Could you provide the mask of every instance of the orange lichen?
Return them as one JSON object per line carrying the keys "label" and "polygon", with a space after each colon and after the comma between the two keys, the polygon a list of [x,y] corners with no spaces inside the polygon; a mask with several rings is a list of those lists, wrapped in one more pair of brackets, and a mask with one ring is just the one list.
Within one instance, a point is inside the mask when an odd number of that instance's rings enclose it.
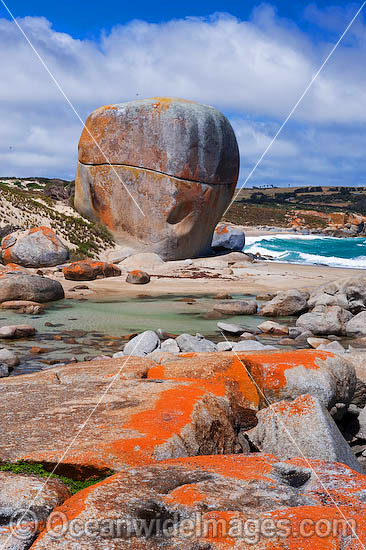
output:
{"label": "orange lichen", "polygon": [[309,370],[317,370],[321,367],[316,362],[334,356],[330,353],[313,350],[296,350],[298,351],[262,352],[239,354],[240,359],[242,360],[259,386],[264,389],[277,390],[286,386],[286,378],[285,374],[287,370],[301,366]]}
{"label": "orange lichen", "polygon": [[168,504],[173,502],[175,504],[180,504],[186,506],[193,506],[205,499],[206,495],[202,493],[196,488],[195,484],[187,484],[179,487],[170,492],[164,499]]}
{"label": "orange lichen", "polygon": [[163,392],[153,408],[135,414],[122,427],[141,434],[136,437],[120,440],[107,445],[106,452],[112,451],[130,465],[142,465],[154,461],[154,455],[155,447],[165,443],[175,434],[179,434],[184,427],[189,424],[196,404],[202,397],[208,393],[221,397],[225,395],[225,389],[223,385],[206,382],[183,384],[179,387],[170,389]]}

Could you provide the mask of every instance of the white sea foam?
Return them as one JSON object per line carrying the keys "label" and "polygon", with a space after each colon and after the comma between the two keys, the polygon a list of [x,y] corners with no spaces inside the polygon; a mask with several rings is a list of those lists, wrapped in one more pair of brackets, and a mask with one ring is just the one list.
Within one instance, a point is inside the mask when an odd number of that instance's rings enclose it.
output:
{"label": "white sea foam", "polygon": [[300,263],[315,264],[322,264],[327,265],[332,267],[355,268],[366,268],[366,256],[361,256],[351,259],[335,257],[328,257],[305,253],[299,253],[299,258],[304,261]]}

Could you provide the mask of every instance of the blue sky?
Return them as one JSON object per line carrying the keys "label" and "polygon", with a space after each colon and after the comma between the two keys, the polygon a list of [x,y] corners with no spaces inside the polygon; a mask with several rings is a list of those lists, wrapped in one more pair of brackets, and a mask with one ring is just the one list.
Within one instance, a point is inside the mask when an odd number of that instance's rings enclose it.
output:
{"label": "blue sky", "polygon": [[[224,112],[233,124],[240,146],[242,167],[240,181],[244,180],[360,6],[362,2],[284,2],[188,1],[184,3],[89,1],[55,3],[36,0],[31,2],[8,0],[9,7],[83,120],[93,110],[102,105],[158,95],[178,96],[213,105]],[[366,141],[365,124],[366,75],[364,70],[366,58],[365,8],[297,111],[251,179],[251,184],[298,185],[366,185],[365,160]],[[77,146],[82,126],[2,6],[0,4],[0,67],[2,84],[0,88],[0,175],[61,177],[72,179],[75,173]]]}

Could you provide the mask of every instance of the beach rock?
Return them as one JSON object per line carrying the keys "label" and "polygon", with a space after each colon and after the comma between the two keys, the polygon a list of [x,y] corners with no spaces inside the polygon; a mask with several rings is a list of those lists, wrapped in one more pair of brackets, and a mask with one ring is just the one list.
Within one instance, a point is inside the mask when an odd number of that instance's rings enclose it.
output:
{"label": "beach rock", "polygon": [[231,294],[223,293],[217,293],[214,297],[213,295],[213,299],[222,300],[230,300],[232,299],[232,295]]}
{"label": "beach rock", "polygon": [[34,336],[36,332],[37,332],[35,328],[29,325],[13,325],[11,326],[4,326],[0,327],[0,339],[15,339],[29,337]]}
{"label": "beach rock", "polygon": [[222,322],[217,322],[217,327],[222,331],[226,333],[237,335],[241,335],[243,333],[245,329],[239,325]]}
{"label": "beach rock", "polygon": [[65,263],[69,258],[69,250],[56,235],[54,231],[48,227],[43,226],[24,231],[13,233],[4,238],[1,243],[2,257],[5,264],[14,263],[26,267],[33,268],[54,266]]}
{"label": "beach rock", "polygon": [[0,362],[0,378],[6,377],[9,376],[9,367],[6,363]]}
{"label": "beach rock", "polygon": [[160,347],[160,341],[157,335],[154,331],[148,330],[131,339],[124,347],[124,354],[127,355],[143,357]]}
{"label": "beach rock", "polygon": [[258,337],[254,334],[247,332],[244,333],[240,335],[240,337],[241,340],[258,340]]}
{"label": "beach rock", "polygon": [[229,302],[223,302],[218,304],[214,306],[213,310],[224,314],[231,315],[251,315],[256,313],[258,306],[256,300],[233,300]]}
{"label": "beach rock", "polygon": [[319,400],[326,408],[331,409],[335,403],[343,403],[347,405],[351,402],[356,386],[356,375],[354,365],[343,356],[316,350],[290,350],[292,351],[261,352],[239,356],[261,389],[266,398],[266,402],[273,403],[282,400],[292,400],[301,395],[308,393]]}
{"label": "beach rock", "polygon": [[267,351],[279,349],[277,347],[270,345],[265,345],[258,341],[252,340],[246,340],[248,341],[243,341],[235,343],[234,342],[233,349],[235,352],[252,351],[256,351],[256,350],[260,351],[269,350]]}
{"label": "beach rock", "polygon": [[215,229],[213,236],[212,243],[212,248],[220,250],[221,249],[235,251],[242,251],[245,245],[245,235],[243,231],[238,228],[225,224],[219,224]]}
{"label": "beach rock", "polygon": [[[181,99],[165,98],[153,98],[103,107],[93,112],[89,117],[79,143],[79,158],[75,189],[75,207],[80,213],[100,222],[108,228],[118,243],[157,254],[165,260],[190,258],[205,254],[210,250],[214,230],[222,215],[229,204],[237,182],[239,167],[239,152],[234,132],[228,120],[214,108]],[[94,137],[97,147],[90,135]]]}
{"label": "beach rock", "polygon": [[[32,550],[166,550],[250,550],[280,550],[336,549],[343,550],[361,550],[365,542],[365,502],[366,478],[343,464],[307,460],[299,458],[284,462],[271,455],[199,456],[129,469],[76,494],[54,512],[55,520],[51,514],[50,526],[65,514],[67,525],[77,525],[79,534],[76,544],[72,529],[61,530],[57,539],[48,527],[33,545]],[[298,533],[309,532],[314,528],[313,535],[301,538]],[[113,535],[106,539],[105,532],[108,524]],[[329,529],[326,539],[323,532]],[[118,536],[118,527],[122,533]]]}
{"label": "beach rock", "polygon": [[[69,490],[63,482],[57,479],[46,480],[32,475],[18,474],[5,471],[0,473],[0,518],[1,522],[0,535],[0,545],[5,550],[27,550],[41,530],[45,527],[47,518],[54,508],[60,505],[71,496]],[[22,522],[19,526],[14,526],[17,520]]]}
{"label": "beach rock", "polygon": [[257,412],[258,424],[246,434],[252,444],[262,452],[275,455],[283,461],[298,456],[302,456],[308,459],[322,460],[332,462],[340,462],[361,473],[362,469],[361,465],[357,460],[350,447],[343,437],[333,419],[326,408],[322,406],[318,399],[308,394],[297,397],[293,402],[282,401],[274,404],[269,407]]}
{"label": "beach rock", "polygon": [[323,338],[309,337],[308,339],[307,337],[307,342],[312,348],[316,349],[320,346],[322,345],[326,345],[330,343],[330,340],[325,338]]}
{"label": "beach rock", "polygon": [[339,342],[335,341],[331,342],[327,343],[329,344],[321,344],[317,349],[325,351],[327,351],[335,353],[345,353],[345,349]]}
{"label": "beach rock", "polygon": [[355,316],[347,322],[346,327],[346,332],[348,336],[366,336],[366,311],[362,311]]}
{"label": "beach rock", "polygon": [[119,263],[120,269],[135,270],[144,270],[161,266],[165,264],[165,263],[160,256],[154,253],[139,253],[130,256],[125,259]]}
{"label": "beach rock", "polygon": [[305,293],[298,290],[288,290],[280,292],[270,301],[261,307],[260,314],[266,316],[286,316],[299,314],[307,309],[307,301],[308,295]]}
{"label": "beach rock", "polygon": [[180,352],[181,351],[175,339],[170,338],[160,343],[160,348],[162,352],[175,354]]}
{"label": "beach rock", "polygon": [[288,327],[275,322],[270,321],[266,321],[266,322],[260,324],[258,327],[263,333],[275,335],[288,335],[289,331]]}
{"label": "beach rock", "polygon": [[221,352],[226,351],[230,351],[232,350],[235,343],[236,342],[224,341],[222,342],[218,342],[217,345],[217,351]]}
{"label": "beach rock", "polygon": [[296,322],[296,326],[304,330],[308,330],[315,335],[327,335],[331,334],[336,335],[346,335],[346,327],[348,323],[352,318],[352,314],[348,311],[338,306],[318,306],[310,312],[299,317]]}
{"label": "beach rock", "polygon": [[40,313],[45,311],[42,305],[36,302],[24,300],[16,300],[14,301],[3,302],[0,306],[0,309],[4,309],[15,310],[21,313],[33,313],[31,312]]}
{"label": "beach rock", "polygon": [[121,271],[118,266],[104,262],[89,260],[84,260],[75,262],[63,268],[63,273],[66,280],[85,281],[111,277],[117,277],[121,275]]}
{"label": "beach rock", "polygon": [[267,293],[259,294],[256,296],[257,300],[264,301],[270,301],[276,297],[277,293],[278,292],[269,292]]}
{"label": "beach rock", "polygon": [[176,342],[182,352],[213,352],[217,350],[216,345],[212,342],[204,338],[198,338],[189,334],[182,334],[176,338]]}
{"label": "beach rock", "polygon": [[36,275],[32,275],[21,273],[8,274],[0,275],[0,303],[11,301],[24,300],[43,303],[64,299],[64,291],[62,285],[57,281]]}
{"label": "beach rock", "polygon": [[[18,460],[53,465],[60,463],[57,471],[87,479],[92,475],[104,474],[111,469],[117,471],[129,466],[146,465],[155,461],[201,454],[235,453],[237,445],[235,426],[235,417],[226,393],[226,383],[224,379],[178,380],[147,379],[148,372],[155,366],[154,362],[146,358],[124,358],[73,364],[29,375],[0,379],[0,413],[5,430],[0,430],[0,462],[14,462]],[[89,421],[84,425],[82,437],[78,437],[77,444],[69,448],[70,443],[79,434],[81,424],[87,417]]]}
{"label": "beach rock", "polygon": [[126,282],[132,284],[146,284],[150,282],[150,278],[149,274],[143,271],[139,270],[134,270],[130,272],[129,272],[126,278]]}
{"label": "beach rock", "polygon": [[0,361],[2,364],[6,364],[9,368],[13,368],[19,365],[20,362],[18,357],[16,353],[8,349],[4,348],[0,348]]}
{"label": "beach rock", "polygon": [[366,440],[366,407],[364,407],[358,416],[359,431],[356,435],[356,437]]}
{"label": "beach rock", "polygon": [[318,306],[338,306],[344,309],[348,309],[349,307],[347,296],[344,294],[331,295],[325,292],[316,292],[311,294],[308,302],[308,308],[313,309]]}
{"label": "beach rock", "polygon": [[294,339],[301,335],[303,331],[300,329],[296,327],[289,327],[289,334],[288,332],[289,337]]}

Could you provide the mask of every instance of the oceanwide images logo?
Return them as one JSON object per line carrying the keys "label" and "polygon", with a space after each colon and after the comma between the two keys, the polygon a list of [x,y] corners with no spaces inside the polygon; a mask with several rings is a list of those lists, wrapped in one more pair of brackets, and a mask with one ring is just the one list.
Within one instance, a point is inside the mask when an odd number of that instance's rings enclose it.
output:
{"label": "oceanwide images logo", "polygon": [[108,540],[115,539],[148,538],[154,537],[187,540],[191,539],[230,540],[242,540],[247,544],[257,544],[262,540],[283,540],[288,538],[309,539],[341,539],[346,537],[357,538],[357,524],[354,520],[321,518],[316,520],[309,518],[304,518],[299,521],[294,521],[288,518],[274,519],[270,517],[257,519],[244,519],[236,513],[211,512],[197,513],[189,517],[183,517],[179,514],[169,514],[169,517],[160,515],[146,519],[126,517],[119,519],[75,518],[69,521],[66,515],[60,511],[56,511],[51,514],[46,522],[40,523],[32,512],[22,510],[12,517],[11,530],[12,536],[18,539],[27,540],[34,539],[37,533],[45,528],[48,536],[53,539],[62,539],[73,540],[86,539],[90,540],[103,539]]}

